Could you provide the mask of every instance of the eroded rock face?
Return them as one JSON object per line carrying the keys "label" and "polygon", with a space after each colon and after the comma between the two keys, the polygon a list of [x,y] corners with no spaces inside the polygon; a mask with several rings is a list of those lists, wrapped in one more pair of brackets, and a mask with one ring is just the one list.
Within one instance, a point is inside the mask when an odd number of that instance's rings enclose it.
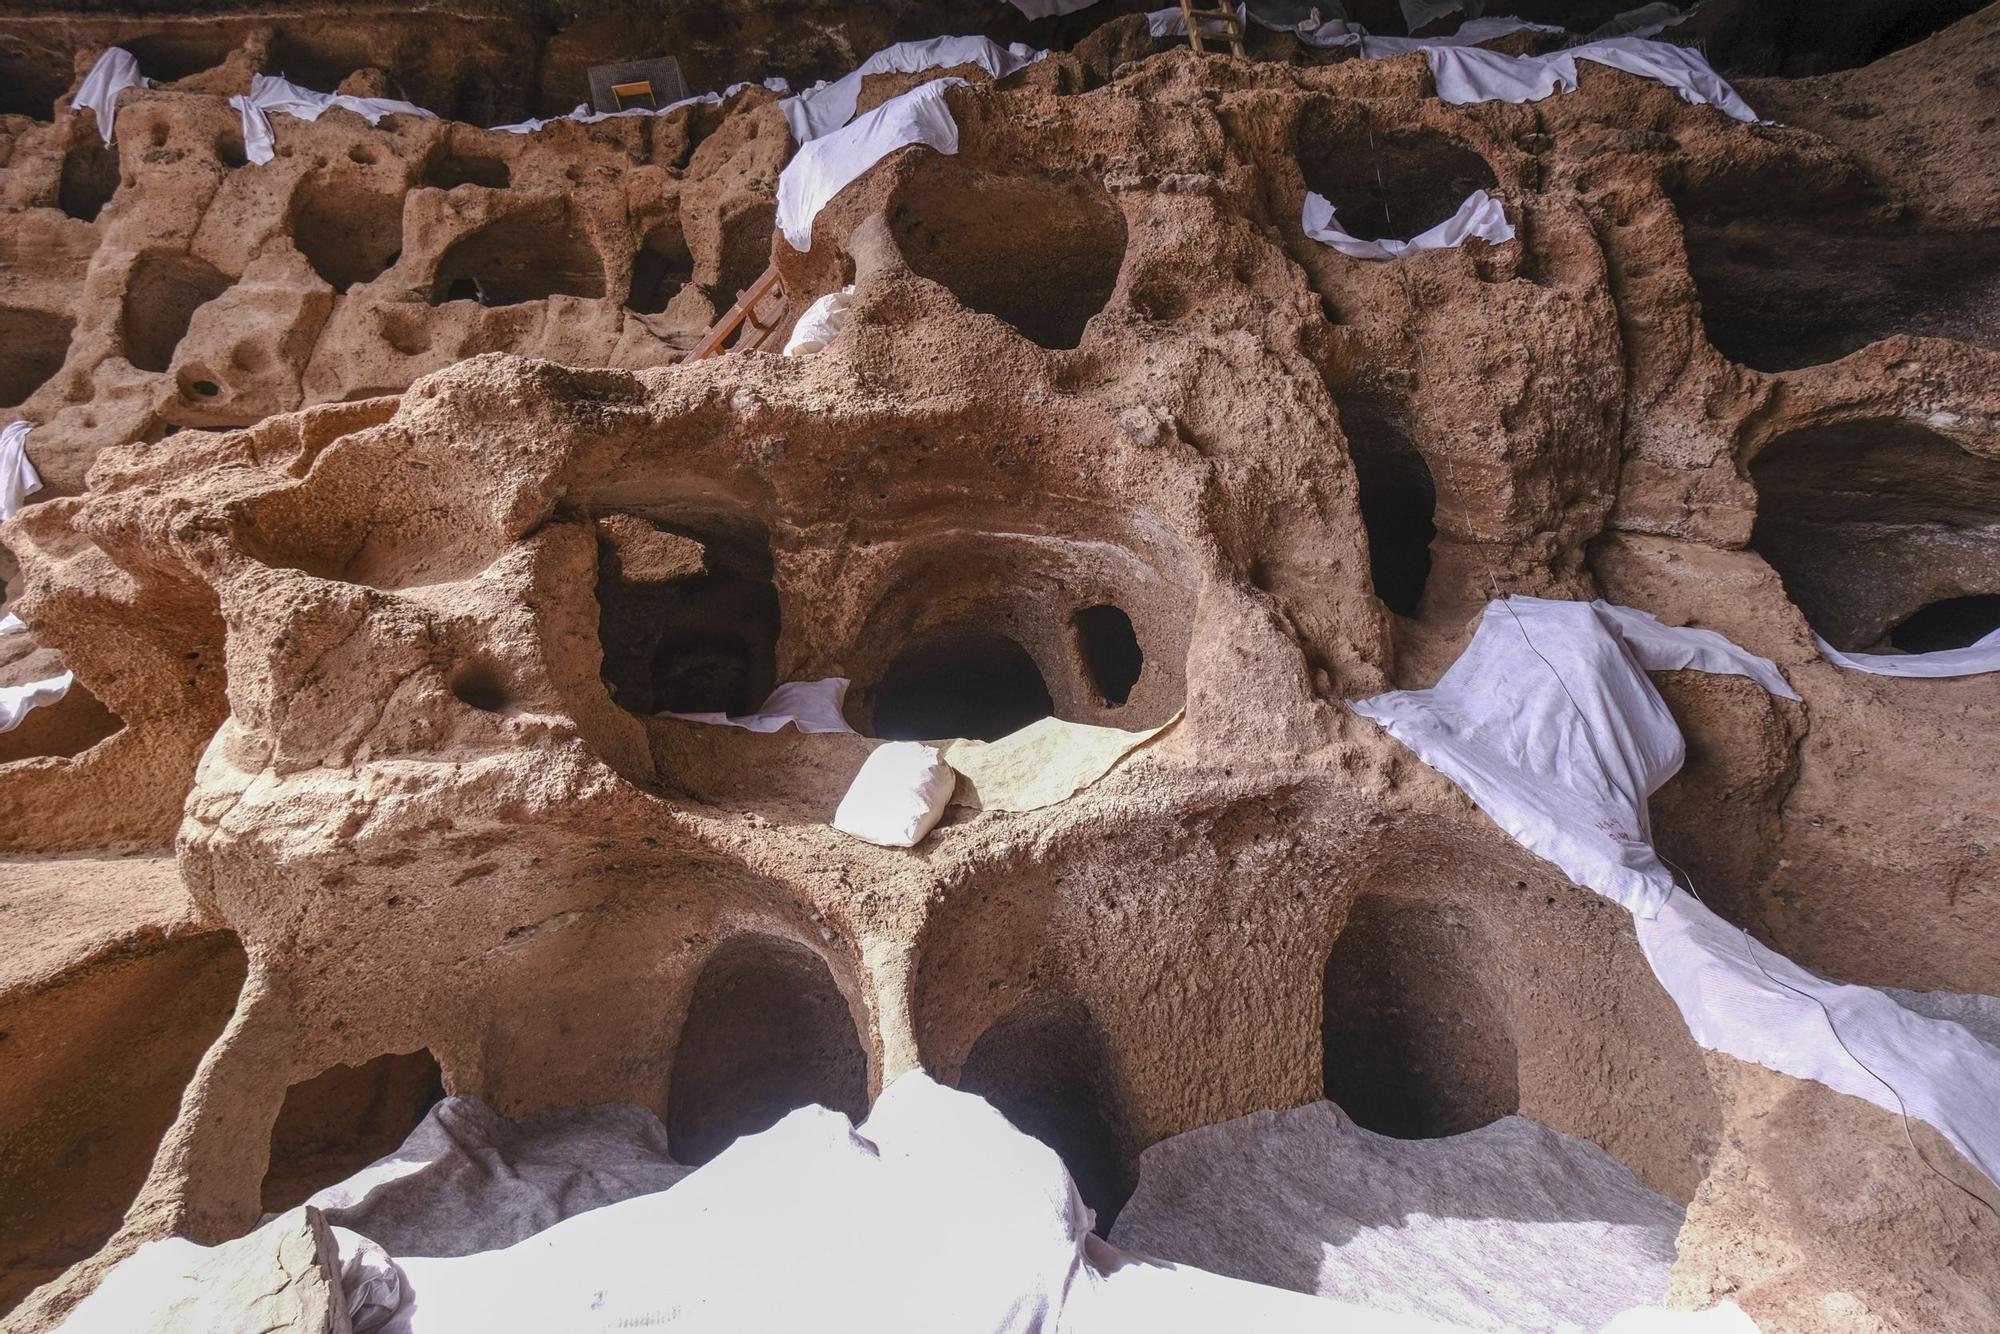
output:
{"label": "eroded rock face", "polygon": [[[1146,1144],[1229,1117],[1332,1095],[1387,1133],[1444,1134],[1515,1112],[1594,1141],[1691,1210],[1674,1281],[1686,1300],[1734,1295],[1769,1329],[1989,1329],[2000,1316],[2000,1225],[1909,1155],[1894,1116],[1698,1049],[1648,972],[1623,913],[1522,851],[1344,700],[1435,679],[1494,590],[1612,600],[1719,630],[1786,669],[1803,706],[1728,677],[1662,676],[1691,760],[1652,805],[1658,839],[1717,909],[1812,968],[1864,983],[1990,993],[2000,972],[1994,892],[1996,679],[1886,683],[1825,664],[1809,634],[1864,648],[1940,601],[1995,594],[2000,362],[1983,288],[2000,155],[1966,156],[1946,200],[1884,146],[1937,131],[1912,82],[1951,69],[1963,126],[1992,114],[1992,12],[1829,85],[1872,115],[1824,110],[1812,86],[1746,80],[1747,99],[1791,128],[1749,127],[1596,65],[1576,93],[1529,106],[1441,104],[1421,60],[1244,63],[1155,48],[1127,18],[1023,74],[950,92],[961,152],[896,154],[827,207],[807,255],[775,247],[794,307],[852,281],[852,316],[829,351],[670,364],[769,255],[773,185],[791,147],[773,97],[518,138],[448,121],[280,120],[276,162],[237,166],[222,82],[127,95],[108,169],[87,116],[8,126],[7,300],[23,321],[7,361],[23,395],[51,495],[6,527],[21,614],[118,724],[103,740],[0,764],[1,836],[15,854],[170,844],[201,923],[240,939],[249,971],[112,1250],[173,1229],[203,1242],[235,1236],[443,1090],[479,1093],[503,1112],[626,1099],[661,1111],[690,1162],[803,1097],[849,1108],[913,1065],[975,1088],[1061,1148],[1095,1208],[1116,1211]],[[658,716],[754,704],[773,682],[850,676],[849,719],[864,735],[988,735],[1041,715],[1135,729],[1183,719],[1083,796],[1032,813],[958,812],[914,853],[862,846],[824,823],[869,746],[866,736],[754,734]],[[1308,188],[1410,236],[1478,185],[1504,200],[1519,239],[1379,263],[1341,257],[1299,230]],[[23,1329],[47,1324],[91,1277],[87,1266],[22,1309]],[[1973,1170],[1925,1131],[1927,1157],[1967,1181]],[[1833,300],[1840,264],[1873,286]],[[864,106],[910,83],[873,79]]]}

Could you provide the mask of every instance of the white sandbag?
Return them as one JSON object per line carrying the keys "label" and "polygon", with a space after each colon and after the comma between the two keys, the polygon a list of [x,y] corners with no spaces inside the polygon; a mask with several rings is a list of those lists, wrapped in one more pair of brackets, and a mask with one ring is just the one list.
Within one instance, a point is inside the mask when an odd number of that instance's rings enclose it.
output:
{"label": "white sandbag", "polygon": [[791,724],[804,734],[851,733],[855,730],[848,724],[842,712],[845,695],[851,682],[845,678],[824,678],[811,681],[788,682],[777,687],[754,714],[733,716],[718,712],[666,713],[662,715],[694,722],[735,727],[759,733],[774,733]]}
{"label": "white sandbag", "polygon": [[1683,46],[1632,36],[1599,39],[1562,53],[1572,58],[1593,61],[1674,87],[1684,101],[1693,104],[1714,106],[1741,122],[1759,123],[1759,117],[1698,51]]}
{"label": "white sandbag", "polygon": [[833,828],[863,841],[883,847],[914,847],[933,829],[951,799],[958,774],[946,764],[938,748],[921,742],[899,741],[882,744],[869,755],[840,802],[831,822]]}
{"label": "white sandbag", "polygon": [[1592,40],[1623,36],[1643,38],[1655,36],[1666,28],[1683,22],[1688,16],[1687,12],[1663,0],[1653,0],[1653,2],[1619,13],[1589,33],[1588,38]]}
{"label": "white sandbag", "polygon": [[1490,1331],[1596,1330],[1627,1308],[1663,1303],[1686,1210],[1645,1186],[1604,1149],[1515,1114],[1459,1135],[1401,1140],[1360,1128],[1331,1101],[1259,1113],[1175,1135],[1143,1151],[1136,1191],[1119,1215],[1111,1240],[1123,1248],[1253,1282]]}
{"label": "white sandbag", "polygon": [[1748,676],[1795,699],[1774,666],[1711,632],[1664,627],[1648,616],[1599,601],[1584,603],[1515,596],[1489,603],[1472,642],[1431,690],[1390,692],[1353,703],[1354,711],[1379,723],[1450,779],[1516,840],[1569,875],[1644,917],[1657,912],[1676,884],[1651,845],[1645,798],[1676,773],[1685,759],[1680,730],[1644,672],[1699,665],[1702,670]]}
{"label": "white sandbag", "polygon": [[128,89],[149,87],[150,81],[141,75],[136,58],[123,48],[112,46],[102,52],[70,101],[73,109],[91,108],[103,142],[112,143],[117,103],[120,94]]}
{"label": "white sandbag", "polygon": [[29,422],[15,421],[0,430],[0,521],[12,518],[24,505],[27,497],[42,489],[43,481],[26,453],[27,440],[31,428]]}
{"label": "white sandbag", "polygon": [[1302,213],[1302,228],[1307,236],[1351,257],[1374,260],[1393,260],[1414,252],[1458,247],[1469,239],[1479,239],[1493,245],[1512,240],[1516,234],[1499,201],[1482,189],[1473,191],[1450,218],[1408,240],[1365,240],[1352,236],[1339,225],[1331,202],[1316,193],[1307,193]]}
{"label": "white sandbag", "polygon": [[874,53],[851,73],[832,83],[820,83],[780,104],[795,140],[802,145],[848,124],[854,117],[865,77],[885,73],[913,74],[935,69],[977,64],[997,80],[1044,58],[1050,53],[1015,43],[1003,48],[985,37],[971,36],[899,42]]}
{"label": "white sandbag", "polygon": [[841,289],[825,295],[812,302],[800,316],[786,342],[782,353],[787,357],[805,355],[824,350],[842,331],[851,305],[855,289],[851,284]]}
{"label": "white sandbag", "polygon": [[1652,848],[1646,798],[1679,769],[1685,751],[1679,730],[1644,671],[1690,668],[1749,676],[1774,689],[1783,682],[1774,666],[1711,632],[1666,627],[1630,608],[1516,597],[1489,604],[1471,644],[1431,690],[1391,692],[1355,703],[1356,712],[1375,719],[1452,781],[1519,843],[1560,867],[1574,881],[1631,909],[1641,949],[1701,1045],[1916,1116],[1932,1124],[1993,1181],[2000,1177],[2000,1053],[1958,1024],[1917,1014],[1876,990],[1821,980],[1752,940],[1679,888]]}
{"label": "white sandbag", "polygon": [[1456,106],[1494,100],[1516,103],[1534,102],[1558,92],[1573,92],[1578,84],[1573,60],[1564,51],[1542,56],[1512,56],[1479,48],[1426,44],[1424,49],[1440,99]]}
{"label": "white sandbag", "polygon": [[32,710],[58,702],[65,697],[73,681],[73,674],[67,670],[55,677],[13,686],[0,686],[0,734],[17,728]]}
{"label": "white sandbag", "polygon": [[777,224],[789,246],[800,252],[811,250],[813,221],[819,211],[845,187],[874,167],[882,158],[904,147],[921,143],[949,156],[958,152],[958,129],[944,98],[951,87],[965,85],[963,79],[939,78],[902,94],[837,130],[802,146],[779,174]]}
{"label": "white sandbag", "polygon": [[721,105],[747,88],[758,86],[779,94],[790,93],[789,83],[783,77],[771,77],[758,84],[742,81],[729,85],[719,93],[712,91],[679,99],[660,108],[633,107],[618,111],[601,113],[593,111],[588,103],[580,103],[567,114],[544,118],[532,118],[519,122],[489,127],[492,131],[519,134],[535,133],[550,125],[565,121],[586,124],[598,123],[605,120],[665,116],[691,105]]}
{"label": "white sandbag", "polygon": [[1960,648],[1919,653],[1848,653],[1839,650],[1815,634],[1815,641],[1825,658],[1839,667],[1885,676],[1912,678],[1947,678],[1973,675],[2000,670],[2000,629],[1996,629],[1971,644]]}
{"label": "white sandbag", "polygon": [[279,111],[300,120],[315,121],[335,106],[355,113],[374,126],[390,115],[410,115],[426,119],[437,119],[434,113],[405,101],[318,92],[300,87],[280,77],[260,74],[253,76],[250,94],[232,96],[229,103],[239,111],[247,161],[256,164],[268,163],[275,154],[275,135],[269,117]]}
{"label": "white sandbag", "polygon": [[[1146,15],[1149,35],[1155,38],[1181,37],[1188,35],[1185,15],[1178,4],[1150,12]],[[1218,19],[1204,22],[1203,37],[1227,37],[1227,30]],[[1246,7],[1239,2],[1236,12],[1239,31],[1246,20]]]}

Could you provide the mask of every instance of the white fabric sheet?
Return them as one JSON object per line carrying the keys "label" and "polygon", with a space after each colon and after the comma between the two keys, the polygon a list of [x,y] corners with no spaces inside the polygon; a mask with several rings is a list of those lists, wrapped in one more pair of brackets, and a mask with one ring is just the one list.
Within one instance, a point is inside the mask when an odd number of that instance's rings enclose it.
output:
{"label": "white fabric sheet", "polygon": [[1678,45],[1630,35],[1596,40],[1563,53],[1572,58],[1593,61],[1674,87],[1684,101],[1693,104],[1714,106],[1739,121],[1758,123],[1759,117],[1698,51]]}
{"label": "white fabric sheet", "polygon": [[1455,106],[1493,100],[1520,103],[1537,101],[1554,94],[1574,91],[1578,83],[1573,59],[1563,52],[1542,56],[1514,56],[1473,47],[1427,45],[1424,49],[1440,99]]}
{"label": "white fabric sheet", "polygon": [[777,687],[753,715],[730,716],[720,712],[676,713],[670,712],[663,715],[693,722],[730,726],[760,733],[775,733],[789,724],[804,734],[851,733],[855,730],[846,722],[842,711],[845,695],[851,682],[845,678],[825,678],[811,681],[788,682]]}
{"label": "white fabric sheet", "polygon": [[871,752],[840,802],[831,823],[832,827],[857,839],[882,847],[914,847],[934,828],[952,796],[958,774],[945,763],[939,748],[916,741],[887,742]]}
{"label": "white fabric sheet", "polygon": [[826,294],[810,304],[797,320],[783,350],[785,356],[800,356],[822,351],[835,340],[844,327],[855,289],[852,284],[837,291]]}
{"label": "white fabric sheet", "polygon": [[761,86],[772,92],[783,94],[789,92],[789,83],[781,77],[766,78],[759,86],[745,80],[729,85],[719,93],[712,91],[683,98],[657,109],[635,108],[603,113],[594,112],[588,103],[579,103],[570,113],[546,118],[533,118],[520,122],[490,127],[493,131],[520,134],[534,133],[550,125],[566,121],[588,124],[614,119],[664,116],[694,104],[720,105],[750,87]]}
{"label": "white fabric sheet", "polygon": [[1468,239],[1479,239],[1495,245],[1514,239],[1515,233],[1498,199],[1476,189],[1450,218],[1408,240],[1365,240],[1352,236],[1339,225],[1331,202],[1316,193],[1307,193],[1302,212],[1302,227],[1307,236],[1351,257],[1374,260],[1394,260],[1412,252],[1459,247]]}
{"label": "white fabric sheet", "polygon": [[1688,667],[1747,676],[1796,699],[1770,662],[1745,652],[1712,632],[1664,627],[1648,615],[1600,602],[1580,603],[1515,596],[1488,604],[1472,643],[1431,690],[1390,692],[1354,703],[1355,712],[1378,722],[1456,784],[1518,842],[1563,869],[1574,882],[1598,890],[1642,917],[1654,914],[1674,890],[1674,879],[1651,847],[1646,798],[1678,770],[1685,756],[1680,732],[1644,672]]}
{"label": "white fabric sheet", "polygon": [[811,250],[813,221],[821,209],[845,187],[874,167],[882,158],[904,147],[921,143],[949,156],[958,152],[958,129],[944,98],[951,87],[965,85],[963,79],[940,78],[903,93],[839,129],[803,145],[779,174],[777,224],[789,246],[802,252]]}
{"label": "white fabric sheet", "polygon": [[899,42],[874,53],[851,73],[832,83],[821,83],[786,100],[780,105],[796,141],[803,145],[848,124],[854,117],[865,77],[885,73],[920,73],[927,70],[977,64],[997,80],[1044,58],[1050,53],[1017,43],[1002,47],[984,37],[974,36]]}
{"label": "white fabric sheet", "polygon": [[1895,653],[1883,654],[1842,652],[1815,634],[1815,642],[1827,660],[1841,667],[1878,675],[1911,678],[1950,678],[2000,671],[2000,629],[1996,629],[1969,645],[1961,648],[1909,654]]}
{"label": "white fabric sheet", "polygon": [[[1496,100],[1518,103],[1536,101],[1557,92],[1573,92],[1577,84],[1576,60],[1593,61],[1674,87],[1685,102],[1714,106],[1740,121],[1765,123],[1696,50],[1636,36],[1611,37],[1543,55],[1515,57],[1465,44],[1456,37],[1431,39],[1360,38],[1363,56],[1380,57],[1419,49],[1425,52],[1441,100],[1457,105]],[[1494,32],[1474,40],[1490,40]]]}
{"label": "white fabric sheet", "polygon": [[1030,20],[1057,16],[1075,12],[1095,4],[1099,0],[1009,0],[1013,5]]}
{"label": "white fabric sheet", "polygon": [[90,108],[104,143],[112,143],[118,97],[127,89],[148,87],[150,81],[141,75],[136,58],[123,48],[112,46],[102,52],[70,101],[73,108]]}
{"label": "white fabric sheet", "polygon": [[1383,58],[1416,50],[1438,47],[1469,47],[1523,31],[1562,34],[1565,30],[1557,25],[1542,24],[1508,16],[1492,16],[1469,19],[1452,35],[1419,38],[1371,35],[1362,31],[1357,38],[1363,56],[1372,59]]}
{"label": "white fabric sheet", "polygon": [[1896,1112],[1901,1105],[1937,1128],[1991,1179],[2000,1180],[2000,1052],[1953,1022],[1916,1015],[1879,991],[1821,980],[1751,940],[1678,887],[1651,845],[1646,798],[1679,769],[1685,751],[1678,728],[1644,671],[1686,668],[1743,675],[1793,699],[1774,666],[1711,632],[1667,627],[1631,608],[1515,597],[1489,604],[1471,644],[1431,690],[1390,692],[1355,704],[1455,783],[1508,834],[1585,886],[1632,910],[1642,951],[1700,1044],[1796,1077],[1810,1079]]}
{"label": "white fabric sheet", "polygon": [[[1397,0],[1407,30],[1414,31],[1450,14],[1465,8],[1465,0]],[[1477,4],[1473,12],[1477,13]]]}
{"label": "white fabric sheet", "polygon": [[27,628],[15,613],[7,612],[4,616],[0,616],[0,635],[7,635],[25,632]]}
{"label": "white fabric sheet", "polygon": [[[1146,15],[1149,35],[1156,38],[1187,36],[1187,26],[1184,13],[1178,4],[1150,12]],[[1203,37],[1226,36],[1226,31],[1218,21],[1213,28],[1204,24]],[[1246,22],[1246,7],[1239,3],[1236,12],[1239,28]]]}
{"label": "white fabric sheet", "polygon": [[67,670],[57,676],[20,685],[0,687],[0,734],[17,728],[32,710],[58,702],[66,695],[73,681],[73,674]]}
{"label": "white fabric sheet", "polygon": [[1653,0],[1653,2],[1619,13],[1587,35],[1590,39],[1598,39],[1623,36],[1642,38],[1651,37],[1684,21],[1689,14],[1664,0]]}
{"label": "white fabric sheet", "polygon": [[27,497],[42,489],[43,481],[26,453],[30,424],[16,420],[0,430],[0,521],[12,518],[24,505]]}
{"label": "white fabric sheet", "polygon": [[437,119],[434,113],[404,101],[318,92],[297,86],[281,77],[260,74],[253,76],[250,94],[232,96],[229,103],[240,112],[246,157],[253,164],[269,163],[275,154],[275,134],[269,118],[272,113],[281,112],[301,120],[314,121],[336,106],[362,116],[372,127],[391,115],[409,115],[427,119]]}

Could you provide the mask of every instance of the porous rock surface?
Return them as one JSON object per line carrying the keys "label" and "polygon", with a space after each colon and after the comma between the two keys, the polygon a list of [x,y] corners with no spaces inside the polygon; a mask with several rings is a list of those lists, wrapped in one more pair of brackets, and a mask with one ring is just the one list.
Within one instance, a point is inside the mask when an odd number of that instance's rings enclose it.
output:
{"label": "porous rock surface", "polygon": [[[1586,63],[1578,92],[1530,105],[1443,105],[1421,59],[1198,59],[1120,17],[1021,75],[948,93],[962,151],[895,154],[821,213],[808,255],[771,240],[774,186],[792,147],[773,95],[519,137],[452,120],[276,119],[278,159],[249,168],[226,97],[266,63],[268,37],[123,102],[108,158],[89,114],[0,119],[0,363],[49,489],[6,528],[9,604],[81,685],[0,762],[9,954],[2,1004],[44,1016],[50,1052],[0,1045],[49,1100],[0,1103],[0,1183],[47,1206],[0,1234],[0,1268],[51,1281],[15,1311],[10,1330],[48,1329],[118,1254],[170,1232],[213,1243],[396,1142],[440,1091],[479,1094],[505,1115],[616,1100],[653,1106],[689,1162],[804,1100],[859,1113],[888,1078],[920,1064],[1056,1143],[1106,1220],[1132,1191],[1139,1149],[1184,1130],[1330,1096],[1388,1133],[1451,1134],[1515,1112],[1597,1144],[1688,1211],[1672,1276],[1677,1304],[1735,1298],[1769,1330],[1988,1330],[2000,1323],[2000,1220],[1930,1170],[1888,1112],[1696,1047],[1640,956],[1626,915],[1510,843],[1453,788],[1343,702],[1436,679],[1494,591],[1608,599],[1718,630],[1783,667],[1802,705],[1733,678],[1662,674],[1690,762],[1652,804],[1658,841],[1719,911],[1809,967],[1859,983],[1990,994],[2000,977],[1998,678],[1902,682],[1842,673],[1812,643],[1870,648],[1929,605],[2000,591],[2000,355],[1995,339],[1999,8],[1860,69],[1738,87],[1776,126],[1746,126],[1645,81]],[[974,736],[1014,708],[1131,729],[1181,720],[1082,796],[1035,812],[959,811],[914,852],[863,846],[825,822],[887,718]],[[794,303],[854,283],[848,327],[823,354],[677,359],[773,252]],[[1518,239],[1373,264],[1308,241],[1297,221],[1308,188],[1395,236],[1438,222],[1475,185],[1503,199]],[[659,715],[753,706],[775,682],[845,675],[856,736],[758,735]],[[54,1098],[103,1112],[86,1148],[40,1132]],[[186,1082],[170,1127],[114,1092]],[[172,1034],[137,1051],[114,1016],[137,1006]],[[1924,1160],[1976,1187],[1977,1173],[1919,1124]],[[177,1010],[115,1000],[169,977]],[[864,108],[915,81],[871,79]],[[104,1189],[69,1191],[88,1154]]]}

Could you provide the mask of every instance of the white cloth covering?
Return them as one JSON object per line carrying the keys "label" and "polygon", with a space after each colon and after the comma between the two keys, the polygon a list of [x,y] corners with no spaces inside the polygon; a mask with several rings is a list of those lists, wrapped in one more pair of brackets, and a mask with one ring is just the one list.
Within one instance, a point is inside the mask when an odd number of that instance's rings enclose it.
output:
{"label": "white cloth covering", "polygon": [[123,48],[112,46],[102,52],[70,101],[73,109],[90,108],[104,144],[112,143],[118,97],[124,90],[149,87],[150,81],[141,75],[136,58]]}
{"label": "white cloth covering", "polygon": [[[1466,7],[1465,0],[1397,0],[1407,30],[1413,31]],[[1475,5],[1472,12],[1476,13],[1481,6]]]}
{"label": "white cloth covering", "polygon": [[760,733],[774,733],[789,724],[804,734],[850,733],[854,731],[842,714],[844,698],[850,684],[849,679],[833,677],[809,681],[788,682],[777,687],[754,714],[733,716],[718,712],[668,713],[664,715],[693,722],[730,726]]}
{"label": "white cloth covering", "polygon": [[1593,41],[1560,54],[1605,65],[1673,87],[1686,103],[1714,106],[1741,122],[1758,123],[1760,118],[1698,51],[1683,46],[1630,35]]}
{"label": "white cloth covering", "polygon": [[804,355],[822,351],[835,340],[844,327],[856,288],[851,284],[839,290],[820,297],[809,305],[796,322],[783,349],[783,355],[790,357]]}
{"label": "white cloth covering", "polygon": [[1302,211],[1302,227],[1307,236],[1351,257],[1374,260],[1394,260],[1412,252],[1459,247],[1468,239],[1479,239],[1496,245],[1514,239],[1515,233],[1499,201],[1482,189],[1473,191],[1450,218],[1408,240],[1365,240],[1350,235],[1339,225],[1332,204],[1320,194],[1308,192]]}
{"label": "white cloth covering", "polygon": [[12,518],[24,505],[27,497],[42,489],[43,481],[25,451],[31,424],[16,420],[0,430],[0,521]]}
{"label": "white cloth covering", "polygon": [[1462,105],[1494,100],[1516,103],[1534,102],[1554,94],[1574,91],[1578,83],[1573,59],[1561,52],[1543,56],[1514,56],[1473,47],[1426,45],[1424,49],[1440,99],[1453,105]]}
{"label": "white cloth covering", "polygon": [[908,848],[920,843],[934,827],[951,799],[958,774],[945,763],[938,747],[915,741],[887,742],[871,752],[840,802],[831,823],[835,829],[876,846]]}
{"label": "white cloth covering", "polygon": [[1655,36],[1666,28],[1683,22],[1688,16],[1686,12],[1663,0],[1653,0],[1653,2],[1619,13],[1589,33],[1588,38],[1595,39],[1625,36],[1643,38]]}
{"label": "white cloth covering", "polygon": [[409,115],[427,119],[437,119],[434,113],[405,101],[316,92],[296,85],[281,77],[260,74],[253,76],[250,94],[232,96],[229,103],[240,112],[246,158],[253,164],[269,163],[275,154],[275,135],[269,116],[277,111],[310,122],[336,107],[351,111],[375,126],[389,115]]}
{"label": "white cloth covering", "polygon": [[1826,982],[1757,944],[1676,885],[1651,845],[1646,798],[1679,769],[1685,751],[1679,730],[1644,671],[1688,668],[1748,676],[1787,698],[1797,698],[1769,661],[1749,654],[1713,632],[1666,627],[1642,612],[1607,605],[1515,597],[1489,603],[1471,644],[1432,690],[1391,692],[1355,703],[1355,711],[1378,722],[1456,784],[1515,841],[1561,868],[1572,879],[1633,911],[1640,946],[1699,1044],[1925,1119],[1992,1180],[2000,1179],[2000,1052],[1957,1024],[1916,1014],[1877,990]]}
{"label": "white cloth covering", "polygon": [[1910,678],[1948,678],[2000,671],[2000,629],[1996,629],[1971,644],[1960,648],[1919,653],[1845,653],[1815,634],[1815,642],[1826,659],[1838,666],[1877,675]]}
{"label": "white cloth covering", "polygon": [[977,65],[998,80],[1046,57],[1048,52],[1017,43],[1003,47],[982,36],[948,37],[898,42],[871,55],[853,71],[837,81],[817,85],[785,100],[780,106],[796,141],[802,145],[842,127],[853,120],[865,77],[885,73],[915,74],[932,69]]}
{"label": "white cloth covering", "polygon": [[1030,20],[1057,16],[1075,12],[1095,4],[1099,0],[1009,0],[1013,5]]}
{"label": "white cloth covering", "polygon": [[1523,31],[1560,34],[1566,31],[1558,25],[1543,24],[1509,16],[1487,16],[1467,20],[1453,34],[1421,38],[1371,35],[1361,32],[1356,34],[1361,53],[1366,58],[1379,59],[1416,50],[1437,47],[1470,47]]}
{"label": "white cloth covering", "polygon": [[953,86],[964,86],[964,79],[939,78],[907,91],[833,132],[803,145],[781,171],[778,188],[777,224],[788,244],[801,253],[811,249],[813,219],[832,198],[888,155],[904,147],[921,143],[949,156],[958,152],[958,130],[944,97]]}
{"label": "white cloth covering", "polygon": [[0,734],[17,728],[32,710],[58,702],[65,697],[73,681],[73,674],[66,670],[57,676],[20,685],[0,687]]}
{"label": "white cloth covering", "polygon": [[490,127],[493,131],[520,134],[534,133],[550,125],[566,121],[582,124],[592,124],[607,120],[667,115],[692,105],[720,105],[749,87],[760,86],[772,92],[783,94],[789,92],[789,83],[781,77],[766,78],[760,85],[742,81],[730,85],[720,92],[711,91],[683,98],[657,109],[638,107],[613,112],[595,113],[587,103],[579,103],[571,112],[549,118],[533,118],[520,122]]}
{"label": "white cloth covering", "polygon": [[[1187,36],[1186,17],[1178,4],[1149,12],[1146,14],[1149,35],[1155,38],[1163,38]],[[1224,35],[1226,31],[1218,24],[1212,29],[1204,25],[1203,36]],[[1239,29],[1246,21],[1246,5],[1238,4],[1236,12]]]}
{"label": "white cloth covering", "polygon": [[0,616],[0,635],[7,635],[25,632],[27,628],[24,622],[13,612],[7,612],[4,616]]}

